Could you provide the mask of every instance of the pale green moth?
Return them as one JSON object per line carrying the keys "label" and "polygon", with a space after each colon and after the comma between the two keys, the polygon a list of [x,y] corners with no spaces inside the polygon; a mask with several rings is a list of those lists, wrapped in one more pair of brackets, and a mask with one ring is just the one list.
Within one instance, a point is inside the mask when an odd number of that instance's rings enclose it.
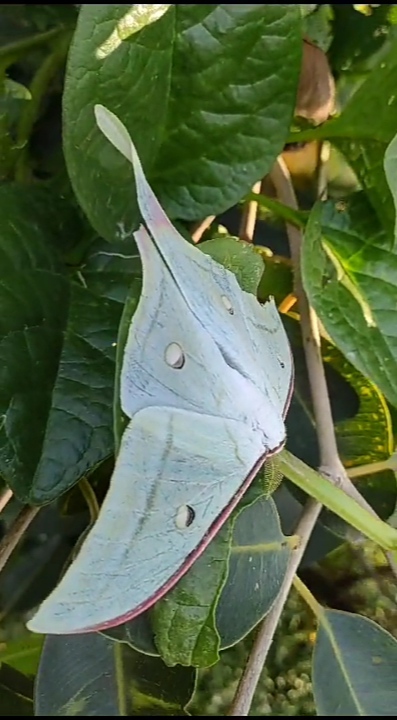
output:
{"label": "pale green moth", "polygon": [[233,274],[183,239],[168,219],[146,181],[137,152],[123,123],[104,106],[95,106],[96,122],[103,133],[133,166],[140,210],[145,224],[134,234],[143,265],[143,286],[139,305],[132,319],[122,365],[120,384],[121,408],[130,421],[124,430],[111,484],[97,520],[76,557],[51,595],[46,599],[27,626],[33,631],[51,634],[85,632],[115,626],[140,614],[166,593],[189,568],[229,516],[267,457],[279,451],[285,443],[285,418],[293,383],[293,367],[290,346],[273,300],[261,306],[254,296],[241,290]]}

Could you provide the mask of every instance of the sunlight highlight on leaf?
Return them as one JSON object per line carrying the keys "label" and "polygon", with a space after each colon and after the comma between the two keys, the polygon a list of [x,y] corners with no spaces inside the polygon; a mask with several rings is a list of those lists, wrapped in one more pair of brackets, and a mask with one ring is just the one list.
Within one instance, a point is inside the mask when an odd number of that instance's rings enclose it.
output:
{"label": "sunlight highlight on leaf", "polygon": [[97,59],[104,59],[118,48],[123,41],[127,40],[132,35],[138,32],[147,26],[155,22],[163,16],[170,6],[170,4],[134,4],[119,21],[113,31],[100,47],[98,47],[95,53]]}

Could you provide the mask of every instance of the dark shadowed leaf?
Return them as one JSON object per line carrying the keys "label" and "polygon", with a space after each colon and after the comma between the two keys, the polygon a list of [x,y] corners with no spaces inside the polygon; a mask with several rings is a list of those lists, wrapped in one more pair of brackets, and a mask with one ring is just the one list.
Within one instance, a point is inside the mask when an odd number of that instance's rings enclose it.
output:
{"label": "dark shadowed leaf", "polygon": [[1,663],[0,668],[0,715],[9,717],[14,716],[33,716],[33,680],[12,667],[5,663]]}
{"label": "dark shadowed leaf", "polygon": [[35,688],[35,714],[46,716],[179,716],[188,714],[183,710],[193,694],[195,683],[195,671],[191,668],[167,668],[161,660],[135,652],[126,644],[115,642],[98,633],[69,636],[49,636],[45,642]]}
{"label": "dark shadowed leaf", "polygon": [[138,651],[145,654],[159,657],[160,655],[155,643],[151,620],[151,611],[149,610],[132,620],[113,628],[107,629],[101,632],[107,637],[126,643]]}
{"label": "dark shadowed leaf", "polygon": [[229,562],[229,572],[216,609],[216,626],[220,636],[222,649],[235,644],[243,637],[265,616],[272,606],[280,590],[295,539],[285,537],[282,532],[275,504],[271,499],[266,500],[259,498],[256,502],[243,510],[235,521],[232,546]]}
{"label": "dark shadowed leaf", "polygon": [[397,662],[397,642],[390,634],[365,617],[335,610],[322,609],[319,615],[319,626],[314,649],[312,679],[317,712],[319,716],[395,716],[397,711],[397,688],[396,684]]}
{"label": "dark shadowed leaf", "polygon": [[140,275],[140,264],[131,240],[109,254],[109,246],[100,240],[93,246],[80,273],[71,278],[66,274],[59,255],[64,248],[63,238],[67,231],[61,210],[50,212],[56,200],[51,193],[39,198],[19,192],[17,187],[2,186],[0,196],[0,204],[3,221],[0,234],[1,278],[0,296],[3,310],[0,323],[0,412],[2,416],[0,431],[0,469],[9,484],[21,500],[39,504],[48,502],[67,490],[85,473],[89,472],[114,450],[112,412],[117,332],[124,300],[133,276]]}
{"label": "dark shadowed leaf", "polygon": [[338,74],[345,73],[359,72],[366,69],[365,62],[384,45],[388,38],[390,31],[390,26],[388,22],[388,16],[391,6],[387,4],[373,6],[371,14],[367,15],[357,12],[351,4],[333,4],[334,17],[333,24],[333,39],[330,48],[330,58],[333,70]]}

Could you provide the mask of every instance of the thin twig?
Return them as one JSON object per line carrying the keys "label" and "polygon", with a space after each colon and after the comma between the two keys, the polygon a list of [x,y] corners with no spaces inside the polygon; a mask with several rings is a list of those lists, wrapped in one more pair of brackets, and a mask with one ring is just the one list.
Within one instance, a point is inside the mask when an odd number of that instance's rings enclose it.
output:
{"label": "thin twig", "polygon": [[[309,305],[302,281],[301,273],[300,256],[302,244],[302,235],[299,228],[286,224],[294,270],[294,292],[298,300],[303,344],[307,366],[317,432],[321,462],[320,472],[334,484],[340,487],[371,513],[375,514],[372,508],[352,484],[340,459],[338,450],[326,380],[321,352],[321,340],[318,320],[314,310]],[[278,198],[284,203],[297,210],[298,205],[288,169],[280,156],[271,170],[271,178],[276,189]]]}
{"label": "thin twig", "polygon": [[242,676],[239,683],[236,694],[229,712],[229,716],[247,716],[249,712],[257,685],[281,615],[297,570],[315,525],[322,506],[314,500],[309,499],[304,509],[295,533],[300,536],[301,541],[298,547],[293,551],[280,592],[272,608],[261,625],[257,635]]}
{"label": "thin twig", "polygon": [[0,498],[0,512],[4,511],[3,510],[6,506],[13,496],[13,491],[9,488],[7,488],[3,493]]}
{"label": "thin twig", "polygon": [[288,313],[296,303],[297,300],[294,294],[291,293],[285,297],[278,307],[279,312]]}
{"label": "thin twig", "polygon": [[194,224],[190,230],[192,239],[195,244],[199,243],[205,231],[210,227],[216,216],[214,215],[210,215],[203,220],[199,222]]}
{"label": "thin twig", "polygon": [[[340,487],[370,512],[376,514],[352,484],[340,459],[337,446],[330,403],[321,353],[321,343],[319,325],[315,312],[309,305],[302,281],[300,263],[302,243],[302,235],[299,229],[287,222],[287,231],[294,270],[294,292],[299,304],[300,320],[303,343],[309,379],[321,461],[320,472],[334,484]],[[293,554],[279,595],[270,612],[262,623],[237,690],[229,715],[234,716],[244,716],[248,715],[257,684],[264,665],[286,600],[296,572],[306,546],[322,508],[321,504],[309,499],[296,531],[302,538],[301,546]],[[291,208],[298,211],[298,205],[288,170],[282,158],[279,156],[270,174],[278,199]],[[392,556],[388,554],[390,565],[395,570]]]}
{"label": "thin twig", "polygon": [[25,506],[17,516],[0,543],[0,571],[2,570],[22,537],[24,533],[39,511],[40,507]]}
{"label": "thin twig", "polygon": [[[253,243],[255,228],[257,219],[258,207],[258,202],[251,200],[247,203],[246,203],[243,209],[240,225],[239,234],[239,238],[249,243]],[[252,193],[257,195],[260,194],[262,181],[257,181],[252,188]]]}

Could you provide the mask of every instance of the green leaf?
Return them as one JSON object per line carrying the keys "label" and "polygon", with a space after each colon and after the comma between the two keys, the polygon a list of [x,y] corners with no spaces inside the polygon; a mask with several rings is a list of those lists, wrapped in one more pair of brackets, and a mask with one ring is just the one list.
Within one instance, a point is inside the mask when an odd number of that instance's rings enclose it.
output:
{"label": "green leaf", "polygon": [[54,197],[48,192],[43,195],[21,193],[16,186],[0,187],[0,205],[3,222],[0,232],[0,299],[3,311],[0,322],[0,412],[2,419],[0,430],[0,471],[21,501],[40,504],[49,502],[65,491],[112,453],[114,444],[112,428],[112,409],[117,331],[125,297],[132,277],[140,274],[140,265],[132,240],[109,254],[109,246],[99,240],[86,258],[83,274],[67,277],[58,252],[66,245],[61,234],[67,232],[62,213],[49,210],[54,204]]}
{"label": "green leaf", "polygon": [[334,610],[323,609],[319,615],[319,627],[314,648],[312,678],[317,712],[319,716],[372,716],[395,715],[397,711],[397,690],[396,683],[397,661],[397,642],[390,634],[368,619],[361,616]]}
{"label": "green leaf", "polygon": [[397,253],[391,250],[387,238],[380,228],[375,215],[365,201],[365,197],[360,193],[341,205],[328,202],[315,207],[309,220],[304,239],[302,258],[302,272],[304,285],[310,301],[331,338],[352,364],[377,385],[392,404],[397,405],[397,340],[393,329],[396,317],[395,300],[397,285]]}
{"label": "green leaf", "polygon": [[256,295],[259,283],[264,272],[263,262],[253,246],[234,237],[228,236],[214,238],[202,243],[198,246],[200,250],[209,255],[216,261],[221,264],[234,274],[241,288],[247,292]]}
{"label": "green leaf", "polygon": [[216,610],[216,626],[220,636],[222,649],[232,646],[248,634],[269,611],[276,599],[283,581],[293,546],[293,538],[286,538],[282,533],[275,503],[270,499],[258,498],[253,504],[245,508],[238,516],[235,522],[227,579],[222,591]]}
{"label": "green leaf", "polygon": [[184,708],[193,694],[195,683],[195,671],[191,668],[167,668],[161,660],[135,652],[127,645],[112,641],[98,632],[80,635],[64,636],[49,636],[45,642],[36,683],[35,698],[35,714],[50,716],[163,716],[186,715]]}
{"label": "green leaf", "polygon": [[0,670],[0,690],[1,704],[0,715],[9,717],[16,716],[24,717],[25,716],[33,716],[33,680],[5,663],[1,663]]}
{"label": "green leaf", "polygon": [[[397,137],[396,135],[387,147],[384,158],[384,168],[388,185],[392,195],[395,208],[397,211]],[[394,232],[394,238],[396,243],[397,235],[397,220],[396,222]]]}
{"label": "green leaf", "polygon": [[333,4],[333,40],[329,51],[332,68],[337,73],[356,73],[365,69],[364,63],[380,50],[387,40],[390,32],[390,27],[388,21],[388,15],[390,11],[390,5],[382,4],[372,8],[371,14],[367,16],[357,12],[351,4]]}
{"label": "green leaf", "polygon": [[151,611],[149,610],[132,620],[112,628],[101,631],[103,635],[111,639],[128,644],[131,648],[148,655],[160,657],[160,654],[156,646],[151,621]]}
{"label": "green leaf", "polygon": [[9,78],[5,78],[4,83],[4,87],[5,95],[17,100],[31,100],[31,94],[28,88],[27,88],[20,83],[18,83]]}
{"label": "green leaf", "polygon": [[361,184],[386,231],[391,234],[396,219],[391,195],[387,185],[383,164],[383,158],[387,145],[396,133],[397,73],[397,38],[393,38],[387,53],[383,53],[367,78],[353,95],[340,115],[318,128],[305,131],[295,136],[295,140],[318,139],[329,139],[343,153],[357,175]]}
{"label": "green leaf", "polygon": [[6,663],[22,674],[34,676],[37,670],[44,638],[40,635],[28,633],[23,639],[0,642],[0,664]]}
{"label": "green leaf", "polygon": [[232,531],[232,522],[228,522],[217,535],[191,569],[166,596],[155,605],[151,614],[152,625],[155,636],[155,643],[165,663],[170,666],[178,664],[197,667],[208,667],[216,663],[219,659],[220,638],[215,626],[215,607],[226,578]]}
{"label": "green leaf", "polygon": [[[337,138],[332,142],[342,153],[355,173],[359,181],[378,217],[388,234],[390,247],[394,224],[394,209],[390,190],[385,175],[383,163],[383,159],[387,145],[387,141],[385,142],[369,138],[364,140],[359,138],[355,140]],[[379,105],[383,104],[383,99],[379,99]]]}
{"label": "green leaf", "polygon": [[268,172],[285,141],[294,105],[301,49],[301,19],[298,5],[171,5],[161,18],[153,23],[153,15],[160,6],[148,5],[145,17],[139,5],[83,5],[69,56],[64,98],[64,145],[69,174],[78,199],[95,228],[111,241],[136,227],[138,216],[129,164],[105,140],[95,125],[93,109],[95,103],[101,103],[117,114],[126,126],[136,144],[147,176],[169,216],[195,220],[210,214],[218,214],[239,201],[258,179]]}
{"label": "green leaf", "polygon": [[315,45],[319,47],[325,52],[327,52],[331,43],[333,35],[333,27],[334,13],[333,6],[326,4],[319,4],[314,11],[305,18],[304,29],[305,27],[305,34]]}
{"label": "green leaf", "polygon": [[[359,400],[359,409],[354,417],[337,423],[335,429],[340,458],[347,469],[388,459],[394,450],[391,416],[383,396],[375,385],[358,373],[336,348],[324,342],[322,358],[341,374],[355,391]],[[396,506],[397,496],[396,476],[392,470],[386,470],[373,474],[362,475],[354,482],[357,488],[382,519],[388,519]],[[343,523],[326,510],[320,517],[321,521],[332,530],[344,535],[346,530]]]}

